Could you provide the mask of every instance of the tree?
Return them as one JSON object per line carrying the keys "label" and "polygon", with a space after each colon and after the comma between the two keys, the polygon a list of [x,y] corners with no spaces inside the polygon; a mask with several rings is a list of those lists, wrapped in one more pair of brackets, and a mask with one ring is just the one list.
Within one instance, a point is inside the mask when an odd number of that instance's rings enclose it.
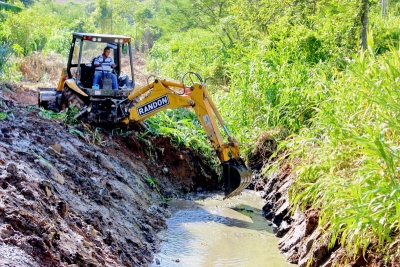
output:
{"label": "tree", "polygon": [[369,0],[362,0],[361,13],[361,22],[362,26],[361,41],[361,48],[365,50],[367,47],[367,39],[368,21],[368,16],[370,4],[371,4]]}
{"label": "tree", "polygon": [[94,12],[93,13],[93,17],[95,21],[96,24],[100,27],[101,31],[101,33],[111,33],[111,25],[112,15],[111,8],[109,4],[109,0],[97,0],[96,4],[96,8]]}

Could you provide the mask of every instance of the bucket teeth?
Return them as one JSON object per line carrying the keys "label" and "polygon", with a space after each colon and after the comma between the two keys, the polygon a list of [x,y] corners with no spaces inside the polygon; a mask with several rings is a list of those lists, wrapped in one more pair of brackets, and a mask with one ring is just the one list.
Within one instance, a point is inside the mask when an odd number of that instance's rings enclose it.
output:
{"label": "bucket teeth", "polygon": [[230,198],[240,194],[251,182],[252,178],[252,173],[250,169],[246,166],[242,159],[232,158],[227,162],[223,163],[223,171],[224,179],[225,195],[224,199]]}

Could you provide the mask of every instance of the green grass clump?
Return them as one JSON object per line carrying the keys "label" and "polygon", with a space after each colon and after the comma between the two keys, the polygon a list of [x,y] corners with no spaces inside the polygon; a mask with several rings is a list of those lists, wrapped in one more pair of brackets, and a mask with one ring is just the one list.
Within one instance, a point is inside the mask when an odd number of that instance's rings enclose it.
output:
{"label": "green grass clump", "polygon": [[75,125],[81,122],[73,117],[77,114],[78,114],[79,110],[73,105],[72,106],[67,108],[64,112],[56,112],[51,110],[47,110],[43,108],[40,108],[38,115],[45,119],[49,119],[50,120],[52,119],[57,120],[61,120],[66,124],[71,125]]}
{"label": "green grass clump", "polygon": [[4,120],[9,116],[7,115],[11,114],[11,111],[4,111],[0,112],[0,120]]}
{"label": "green grass clump", "polygon": [[65,113],[61,113],[50,110],[47,110],[43,108],[40,108],[40,110],[38,114],[41,117],[45,119],[63,119],[67,116],[66,115]]}

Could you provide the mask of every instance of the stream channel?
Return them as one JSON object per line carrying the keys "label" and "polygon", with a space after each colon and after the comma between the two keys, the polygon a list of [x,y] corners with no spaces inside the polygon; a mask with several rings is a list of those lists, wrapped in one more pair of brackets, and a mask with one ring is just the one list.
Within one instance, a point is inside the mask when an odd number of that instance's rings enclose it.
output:
{"label": "stream channel", "polygon": [[239,196],[224,201],[223,196],[214,194],[204,195],[199,199],[191,201],[185,200],[173,200],[168,203],[172,212],[171,216],[167,221],[168,229],[159,233],[162,240],[160,252],[155,255],[154,260],[150,267],[176,267],[180,266],[201,267],[267,267],[296,266],[286,262],[283,256],[279,252],[277,246],[278,238],[274,236],[273,231],[267,220],[262,215],[263,199],[254,191],[246,190]]}

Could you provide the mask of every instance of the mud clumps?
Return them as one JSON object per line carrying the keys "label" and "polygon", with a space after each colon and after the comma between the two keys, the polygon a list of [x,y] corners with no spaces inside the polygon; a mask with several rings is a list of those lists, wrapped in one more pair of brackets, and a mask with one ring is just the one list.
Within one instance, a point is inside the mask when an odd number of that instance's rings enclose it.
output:
{"label": "mud clumps", "polygon": [[[168,141],[160,137],[151,140],[156,157],[150,157],[143,151],[149,148],[135,137],[134,133],[126,137],[105,137],[102,146],[87,142],[71,132],[60,122],[39,117],[37,109],[18,108],[15,103],[12,107],[3,101],[0,112],[7,112],[8,116],[0,122],[0,266],[146,266],[151,262],[160,242],[156,232],[166,228],[165,218],[170,215],[162,198],[172,196],[180,196],[184,192],[194,190],[199,186],[209,188],[217,183],[217,176],[213,171],[202,165],[201,158],[189,149],[182,151],[171,146]],[[201,175],[205,175],[206,181],[201,180]],[[162,171],[165,167],[169,172]]]}

